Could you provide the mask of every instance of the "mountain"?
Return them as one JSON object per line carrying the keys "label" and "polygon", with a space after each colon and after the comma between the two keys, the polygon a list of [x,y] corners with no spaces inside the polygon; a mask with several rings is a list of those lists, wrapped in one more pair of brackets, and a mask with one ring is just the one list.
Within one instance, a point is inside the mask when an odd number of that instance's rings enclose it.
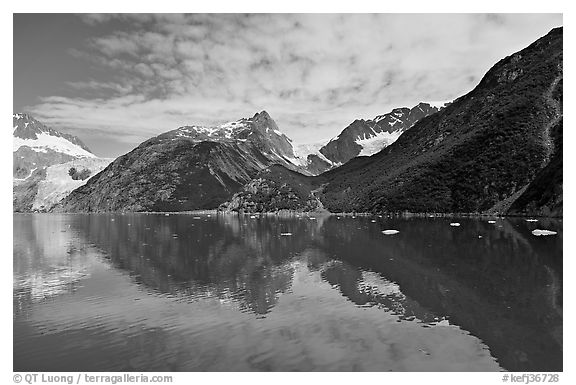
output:
{"label": "mountain", "polygon": [[[296,147],[289,138],[279,130],[277,125],[265,110],[250,117],[212,127],[193,125],[181,127],[162,134],[145,142],[129,153],[119,158],[103,172],[66,199],[57,210],[62,211],[175,211],[216,208],[230,198],[261,171],[273,165],[278,165],[292,171],[292,176],[298,172],[305,175],[314,175],[333,167],[335,163],[326,158],[321,151],[325,144],[301,145]],[[415,119],[425,111],[433,111],[425,107],[420,113],[405,109],[398,109],[403,112],[401,127],[408,127],[408,119]],[[364,137],[380,133],[384,123],[377,127]],[[393,119],[384,114],[377,119],[383,122]]]}
{"label": "mountain", "polygon": [[[561,158],[562,104],[562,28],[557,28],[528,47],[501,60],[489,70],[477,86],[469,93],[459,98],[444,109],[419,121],[394,143],[370,158],[358,158],[325,174],[326,183],[321,200],[330,211],[483,212],[501,204],[500,213],[514,212],[539,213],[528,208],[533,201],[536,206],[544,204],[535,192],[548,190],[550,202],[561,202],[561,171],[562,167]],[[522,204],[514,202],[523,194],[533,194]],[[552,182],[555,186],[546,186],[546,182]]]}
{"label": "mountain", "polygon": [[26,114],[13,114],[13,174],[14,178],[22,179],[30,175],[33,170],[83,157],[96,157],[81,140],[74,136],[60,132],[46,126],[37,120]]}
{"label": "mountain", "polygon": [[278,127],[275,122],[265,110],[256,114],[250,119],[245,118],[215,127],[195,126],[185,126],[158,136],[159,141],[167,138],[172,139],[176,137],[189,139],[194,142],[210,141],[217,142],[245,142],[249,141],[263,154],[281,162],[286,163],[288,159],[293,159],[294,157],[291,141],[286,135],[279,131]]}
{"label": "mountain", "polygon": [[[13,211],[47,210],[73,189],[85,183],[88,178],[101,170],[110,160],[97,158],[82,141],[76,137],[48,127],[27,114],[13,114]],[[68,173],[68,169],[74,167],[85,171],[81,178],[74,179]]]}
{"label": "mountain", "polygon": [[[105,174],[99,175],[63,202],[58,211],[176,211],[215,208],[230,198],[262,170],[275,164],[305,175],[316,175],[339,164],[325,157],[322,151],[327,145],[323,144],[303,145],[293,145],[291,139],[281,132],[275,122],[265,110],[249,118],[244,118],[218,126],[206,126],[192,125],[180,127],[162,134],[145,142],[129,153],[119,158],[105,170]],[[439,109],[426,104],[421,104],[413,109],[396,109],[389,114],[378,116],[377,121],[370,132],[361,134],[363,139],[385,145],[381,136],[388,133],[384,127],[395,135],[410,126],[412,121],[427,113],[432,113]],[[338,139],[328,146],[345,143],[345,138],[355,138],[347,128]],[[396,124],[398,128],[390,131]]]}
{"label": "mountain", "polygon": [[[438,111],[439,106],[421,104],[411,109],[398,109],[369,121],[356,121],[330,142],[322,146],[294,147],[265,111],[245,119],[215,127],[185,126],[146,141],[129,153],[119,158],[64,199],[56,209],[62,211],[180,211],[221,207],[226,210],[260,211],[326,209],[332,212],[416,212],[515,213],[525,215],[562,215],[562,28],[557,28],[525,49],[503,59],[493,66],[473,90]],[[359,155],[371,153],[395,135],[399,136],[393,143],[371,156],[359,156],[318,176],[300,175],[296,171],[310,174],[310,155],[319,162],[313,166],[319,170],[324,162],[331,166],[353,155],[351,148]],[[305,160],[302,154],[312,150]]]}
{"label": "mountain", "polygon": [[216,208],[238,191],[260,171],[273,164],[279,164],[289,169],[304,171],[297,164],[290,139],[279,130],[276,124],[265,110],[251,117],[214,127],[198,126],[185,126],[162,134],[146,141],[130,152],[118,158],[99,174],[67,197],[56,210],[78,212],[127,211],[179,211]]}
{"label": "mountain", "polygon": [[348,126],[336,137],[332,139],[318,151],[335,164],[343,164],[347,162],[351,159],[358,156],[370,156],[378,152],[398,139],[401,134],[410,128],[418,121],[423,118],[439,111],[443,106],[434,106],[427,103],[421,103],[411,108],[397,108],[386,114],[378,116],[371,120],[360,119],[353,122]]}
{"label": "mountain", "polygon": [[[357,157],[340,166],[315,177],[306,178],[306,191],[300,194],[300,202],[290,201],[290,207],[303,207],[312,193],[330,212],[405,212],[490,213],[517,215],[562,215],[562,149],[563,35],[562,28],[556,28],[526,48],[501,60],[490,69],[474,89],[437,112],[422,118],[398,137],[396,141],[370,157]],[[267,191],[253,190],[241,197],[245,203],[234,207],[227,204],[222,207],[250,211],[255,207],[249,202],[257,202],[261,208],[271,207],[275,210],[286,208],[278,198],[273,205],[270,200],[282,195],[281,189],[294,189],[294,185],[272,183],[288,171],[275,170],[272,179],[261,173],[259,182],[250,187],[265,186]],[[374,130],[374,120],[369,123],[358,121],[348,127],[351,134],[369,128]],[[321,151],[320,153],[334,157],[338,152]]]}
{"label": "mountain", "polygon": [[328,170],[339,166],[358,156],[369,156],[378,152],[395,141],[405,131],[414,125],[417,121],[438,111],[445,107],[450,102],[438,102],[426,103],[422,102],[411,108],[396,108],[386,114],[377,116],[371,120],[357,119],[342,130],[340,134],[327,142],[298,145],[294,146],[294,152],[299,163],[303,167],[312,175],[318,175]]}

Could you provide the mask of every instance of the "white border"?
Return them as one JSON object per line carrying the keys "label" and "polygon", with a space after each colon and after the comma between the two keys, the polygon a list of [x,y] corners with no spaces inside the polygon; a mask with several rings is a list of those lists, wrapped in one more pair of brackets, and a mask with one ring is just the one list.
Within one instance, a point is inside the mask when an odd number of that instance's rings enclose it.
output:
{"label": "white border", "polygon": [[[574,64],[573,8],[569,1],[519,1],[485,0],[472,3],[438,0],[433,1],[415,0],[402,2],[392,1],[337,0],[323,3],[306,0],[298,0],[278,2],[246,0],[242,1],[215,1],[198,2],[165,0],[157,2],[120,2],[116,0],[102,0],[91,2],[53,0],[49,1],[27,0],[2,4],[1,34],[2,46],[9,55],[2,62],[3,90],[1,108],[5,128],[1,131],[6,137],[1,142],[3,159],[0,178],[4,181],[2,192],[2,219],[0,228],[2,251],[1,309],[9,309],[2,318],[2,339],[3,343],[0,379],[0,383],[12,383],[12,318],[8,316],[12,309],[12,203],[11,196],[12,176],[8,165],[11,165],[11,139],[8,128],[11,124],[13,78],[12,57],[13,13],[104,12],[228,12],[232,13],[241,12],[357,13],[361,12],[412,13],[464,13],[487,12],[564,13],[564,66],[566,70],[564,102],[566,106],[573,106],[574,77],[573,72],[576,68]],[[284,383],[296,381],[337,383],[348,384],[354,381],[367,381],[381,383],[394,382],[458,384],[489,384],[502,383],[502,373],[276,373],[272,374],[250,373],[241,374],[229,373],[173,373],[176,384],[190,384],[200,382],[230,381],[245,383],[266,383],[272,380]],[[564,205],[564,239],[570,240],[574,234],[574,179],[572,174],[574,159],[572,148],[575,143],[573,131],[576,127],[571,109],[567,108],[564,133],[565,149],[564,196],[568,197]],[[573,279],[564,279],[564,286],[564,353],[564,373],[560,374],[561,383],[576,383],[572,364],[574,356],[570,347],[575,338],[570,323],[574,313],[572,296],[574,292]],[[567,278],[574,271],[573,248],[569,241],[564,246],[564,270]]]}

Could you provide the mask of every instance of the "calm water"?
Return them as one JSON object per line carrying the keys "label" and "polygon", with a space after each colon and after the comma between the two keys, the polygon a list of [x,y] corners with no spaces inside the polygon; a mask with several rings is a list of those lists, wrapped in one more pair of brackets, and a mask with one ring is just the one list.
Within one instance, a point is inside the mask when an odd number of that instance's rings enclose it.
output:
{"label": "calm water", "polygon": [[[562,371],[562,222],[548,220],[532,223],[519,219],[504,219],[490,225],[486,219],[459,219],[461,227],[451,227],[446,218],[297,218],[141,214],[121,215],[14,215],[14,292],[14,371],[200,371],[291,370],[440,371]],[[530,233],[535,228],[557,230],[557,236],[537,237]],[[380,231],[395,228],[401,233],[387,237]]]}

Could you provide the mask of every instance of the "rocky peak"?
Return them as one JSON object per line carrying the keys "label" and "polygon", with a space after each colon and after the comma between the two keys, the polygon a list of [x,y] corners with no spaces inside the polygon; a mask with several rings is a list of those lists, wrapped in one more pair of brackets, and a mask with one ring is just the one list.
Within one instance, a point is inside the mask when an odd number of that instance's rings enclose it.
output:
{"label": "rocky peak", "polygon": [[18,120],[32,120],[33,118],[29,115],[25,113],[17,113],[13,114],[13,119]]}
{"label": "rocky peak", "polygon": [[276,123],[270,116],[266,111],[261,111],[260,113],[256,113],[251,120],[255,127],[257,129],[261,131],[266,131],[267,127],[270,130],[279,132],[278,127]]}
{"label": "rocky peak", "polygon": [[410,128],[419,120],[438,111],[443,107],[433,106],[428,103],[421,102],[412,108],[403,107],[395,108],[387,114],[379,115],[372,119],[367,120],[363,119],[356,119],[343,130],[338,136],[334,138],[318,151],[334,164],[342,164],[357,156],[361,155],[368,156],[376,153],[396,140],[402,133]]}
{"label": "rocky peak", "polygon": [[256,113],[255,113],[252,119],[254,120],[261,119],[268,120],[272,120],[272,119],[268,112],[264,110],[260,111],[262,112]]}
{"label": "rocky peak", "polygon": [[20,138],[25,139],[36,139],[38,134],[42,132],[49,132],[50,129],[29,115],[24,113],[13,114],[13,135]]}

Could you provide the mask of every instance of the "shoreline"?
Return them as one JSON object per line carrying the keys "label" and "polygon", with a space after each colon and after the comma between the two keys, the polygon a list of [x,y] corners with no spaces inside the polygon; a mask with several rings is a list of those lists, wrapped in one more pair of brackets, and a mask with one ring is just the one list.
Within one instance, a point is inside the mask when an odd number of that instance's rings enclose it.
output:
{"label": "shoreline", "polygon": [[299,217],[304,216],[325,217],[329,216],[346,217],[359,217],[414,218],[497,218],[501,219],[506,218],[537,218],[563,220],[563,216],[522,215],[510,215],[491,213],[421,213],[403,212],[399,213],[395,212],[371,213],[367,212],[343,212],[335,213],[327,211],[317,211],[305,212],[285,210],[281,210],[274,212],[247,212],[225,211],[214,209],[208,209],[204,210],[178,211],[135,211],[93,212],[22,212],[13,212],[13,214],[60,214],[71,215],[75,214],[86,215],[103,215],[107,214],[124,215],[140,214],[145,215],[163,215],[167,216],[176,215],[224,215],[280,217]]}

